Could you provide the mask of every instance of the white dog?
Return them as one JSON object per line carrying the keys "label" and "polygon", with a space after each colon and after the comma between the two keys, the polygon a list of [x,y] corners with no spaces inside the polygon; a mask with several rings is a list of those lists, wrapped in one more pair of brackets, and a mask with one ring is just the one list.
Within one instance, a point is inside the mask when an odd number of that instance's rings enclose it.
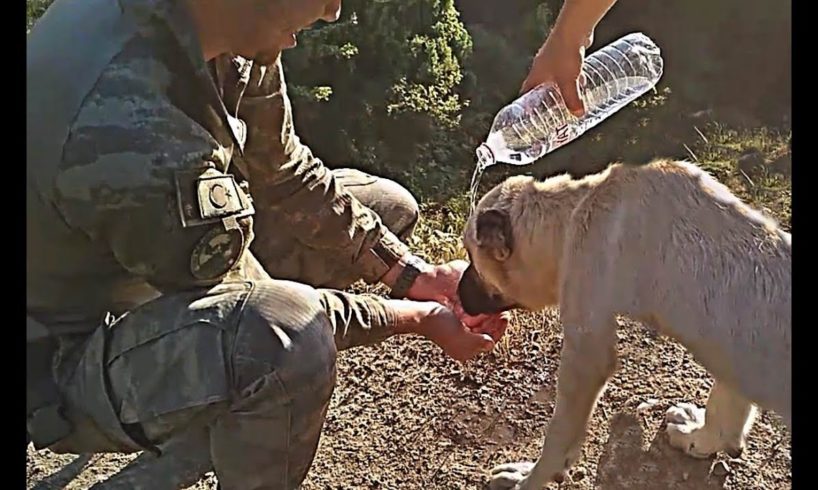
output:
{"label": "white dog", "polygon": [[778,413],[791,428],[791,235],[735,197],[726,187],[694,165],[686,162],[656,161],[644,166],[613,165],[603,172],[576,181],[562,175],[540,182],[528,177],[512,177],[485,194],[466,226],[464,240],[471,262],[458,288],[465,311],[471,314],[495,312],[514,307],[536,310],[559,304],[564,336],[559,370],[555,411],[538,462],[505,464],[494,469],[491,488],[540,489],[550,481],[559,481],[578,457],[595,403],[616,366],[616,314],[631,317],[682,343],[716,380],[704,410],[685,403],[667,412],[669,442],[692,456],[704,457],[723,450],[735,456],[742,451],[758,405]]}

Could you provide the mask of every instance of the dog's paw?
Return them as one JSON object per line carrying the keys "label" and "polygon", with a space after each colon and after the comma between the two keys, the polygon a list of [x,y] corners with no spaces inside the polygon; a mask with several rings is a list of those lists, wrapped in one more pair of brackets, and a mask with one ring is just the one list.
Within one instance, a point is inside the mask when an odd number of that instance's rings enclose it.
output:
{"label": "dog's paw", "polygon": [[680,403],[666,411],[667,433],[670,445],[695,458],[707,458],[717,452],[717,443],[705,429],[705,410],[689,403]]}
{"label": "dog's paw", "polygon": [[526,479],[534,466],[534,462],[517,462],[513,463],[508,463],[496,466],[491,471],[491,477],[488,490],[522,490],[526,488]]}

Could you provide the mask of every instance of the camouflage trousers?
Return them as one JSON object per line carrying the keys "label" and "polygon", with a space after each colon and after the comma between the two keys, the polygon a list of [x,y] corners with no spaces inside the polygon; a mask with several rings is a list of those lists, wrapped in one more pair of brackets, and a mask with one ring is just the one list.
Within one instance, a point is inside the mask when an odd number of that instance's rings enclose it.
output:
{"label": "camouflage trousers", "polygon": [[[268,280],[224,283],[211,289],[162,296],[102,325],[90,336],[75,341],[65,338],[56,364],[57,380],[65,399],[67,416],[76,428],[70,436],[49,448],[56,452],[86,453],[146,451],[113,477],[93,487],[161,490],[191,486],[208,471],[215,470],[222,489],[259,489],[282,490],[298,488],[306,476],[314,458],[335,381],[336,351],[355,342],[338,343],[333,324],[339,302],[326,301],[327,290],[319,290],[307,285],[331,282],[338,288],[356,280],[353,272],[340,270],[335,278],[309,277],[309,272],[299,271],[292,264],[331,263],[331,259],[310,250],[281,250],[288,259],[282,274],[308,284],[279,280]],[[395,183],[358,172],[341,170],[339,176],[355,197],[378,213],[393,233],[407,239],[418,218],[417,204],[407,191]],[[367,305],[350,295],[343,307],[362,310],[350,313],[363,315]],[[274,278],[280,272],[265,266]]]}

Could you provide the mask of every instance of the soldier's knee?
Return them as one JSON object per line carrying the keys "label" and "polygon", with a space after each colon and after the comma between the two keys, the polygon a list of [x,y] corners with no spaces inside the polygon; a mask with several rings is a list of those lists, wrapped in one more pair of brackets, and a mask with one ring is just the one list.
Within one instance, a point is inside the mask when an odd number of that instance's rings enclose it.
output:
{"label": "soldier's knee", "polygon": [[383,192],[382,205],[386,209],[380,213],[385,225],[394,233],[401,238],[405,240],[412,234],[419,220],[420,214],[420,207],[414,196],[404,187],[396,182],[386,179],[381,179],[381,184]]}
{"label": "soldier's knee", "polygon": [[411,235],[419,219],[420,213],[419,206],[415,198],[406,188],[394,181],[349,168],[333,169],[334,175],[345,188],[362,203],[377,213],[386,227],[391,231],[404,240]]}
{"label": "soldier's knee", "polygon": [[282,383],[304,383],[318,387],[322,386],[331,389],[335,381],[336,348],[331,325],[321,303],[318,291],[306,285],[287,281],[272,280],[257,282],[242,311],[235,337],[232,359],[234,387],[239,390],[243,390],[256,381],[274,372]]}

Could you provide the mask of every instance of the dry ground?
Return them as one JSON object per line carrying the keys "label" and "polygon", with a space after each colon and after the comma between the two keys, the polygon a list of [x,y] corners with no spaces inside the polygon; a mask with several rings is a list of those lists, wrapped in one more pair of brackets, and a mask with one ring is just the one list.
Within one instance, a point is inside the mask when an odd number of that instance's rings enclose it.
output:
{"label": "dry ground", "polygon": [[[363,348],[342,353],[339,363],[339,379],[319,450],[305,489],[481,489],[487,483],[486,471],[496,463],[537,457],[544,429],[554,409],[553,402],[561,339],[557,312],[549,311],[537,314],[517,313],[503,343],[494,352],[464,367],[443,357],[438,348],[415,338],[393,338],[378,348]],[[748,447],[741,459],[693,460],[667,447],[662,421],[665,410],[680,400],[703,404],[713,380],[678,344],[655,336],[637,324],[622,318],[618,345],[622,364],[597,406],[580,461],[570,474],[571,480],[560,487],[568,489],[790,489],[791,485],[790,435],[773,414],[763,412],[751,434]],[[761,131],[739,134],[714,127],[691,152],[703,165],[745,199],[774,215],[789,229],[790,183],[787,174],[788,136]],[[114,472],[133,457],[124,455],[62,456],[29,450],[27,470],[28,488],[84,489]],[[463,219],[463,202],[427,206],[426,218],[415,240],[430,258],[442,260],[460,256],[458,235]],[[748,148],[757,149],[762,159],[739,170],[736,162]],[[212,475],[193,488],[216,488]]]}

